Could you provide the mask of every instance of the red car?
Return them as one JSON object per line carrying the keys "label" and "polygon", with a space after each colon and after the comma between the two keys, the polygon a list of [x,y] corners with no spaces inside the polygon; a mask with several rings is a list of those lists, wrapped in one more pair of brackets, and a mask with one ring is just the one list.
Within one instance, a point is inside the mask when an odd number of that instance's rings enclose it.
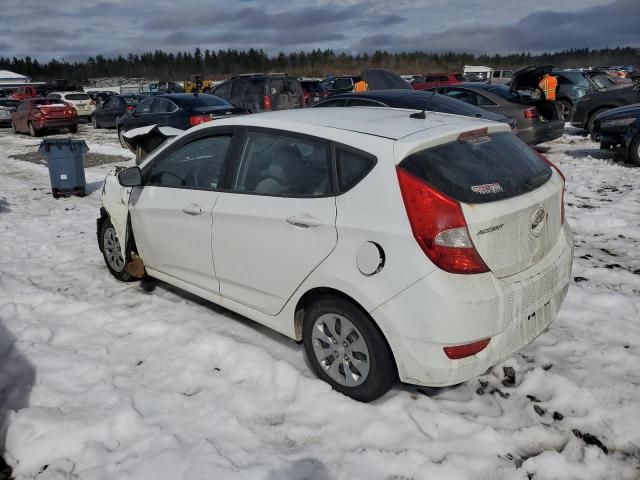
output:
{"label": "red car", "polygon": [[467,81],[463,75],[459,73],[432,73],[430,74],[424,74],[423,76],[417,77],[411,82],[411,87],[415,90],[423,90],[436,87],[457,84]]}
{"label": "red car", "polygon": [[59,100],[50,98],[30,98],[20,102],[17,107],[11,118],[11,125],[14,133],[26,132],[33,136],[37,136],[46,130],[54,130],[67,129],[72,133],[77,132],[78,126],[78,117],[75,109],[70,105]]}
{"label": "red car", "polygon": [[40,86],[27,85],[16,88],[9,96],[10,99],[19,100],[23,100],[25,99],[39,97],[44,95],[44,88]]}

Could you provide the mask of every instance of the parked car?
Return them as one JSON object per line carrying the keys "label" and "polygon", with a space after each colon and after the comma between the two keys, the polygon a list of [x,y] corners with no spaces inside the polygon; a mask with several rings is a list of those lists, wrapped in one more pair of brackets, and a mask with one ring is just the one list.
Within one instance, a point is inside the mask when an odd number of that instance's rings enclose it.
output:
{"label": "parked car", "polygon": [[439,93],[460,100],[486,110],[516,119],[517,136],[529,145],[534,145],[559,138],[564,133],[564,122],[561,117],[559,108],[555,102],[551,101],[536,99],[525,94],[515,91],[504,85],[476,82],[434,89]]}
{"label": "parked car", "polygon": [[593,127],[592,135],[599,140],[601,149],[608,149],[618,146],[624,146],[624,139],[628,129],[633,125],[640,122],[640,103],[629,105],[608,110],[598,115],[595,119]]}
{"label": "parked car", "polygon": [[611,109],[640,102],[640,86],[629,85],[625,87],[607,89],[607,90],[590,93],[580,98],[576,103],[572,112],[571,119],[571,125],[592,132],[595,119],[599,114]]}
{"label": "parked car", "polygon": [[234,106],[224,99],[215,95],[191,93],[184,93],[180,94],[166,94],[149,96],[140,102],[134,109],[116,120],[116,126],[121,146],[127,147],[122,136],[124,132],[134,128],[152,125],[166,126],[184,130],[188,129],[193,126],[227,116],[246,113],[246,110]]}
{"label": "parked car", "polygon": [[4,98],[0,98],[0,126],[10,126],[12,113],[16,111],[15,110],[20,101],[11,99]]}
{"label": "parked car", "polygon": [[433,114],[420,119],[410,112],[384,108],[329,108],[292,110],[236,117],[200,125],[154,151],[139,167],[131,167],[105,179],[97,237],[107,268],[118,280],[129,281],[146,273],[232,310],[303,343],[312,369],[335,389],[360,401],[370,401],[386,393],[397,381],[436,386],[457,384],[480,374],[533,341],[554,320],[569,286],[573,252],[572,234],[564,218],[563,198],[564,182],[561,172],[514,136],[506,124],[459,116]]}
{"label": "parked car", "polygon": [[102,105],[98,105],[92,116],[92,124],[94,128],[116,128],[116,120],[127,113],[133,111],[142,100],[150,97],[139,95],[131,94],[129,95],[114,95],[109,97]]}
{"label": "parked car", "polygon": [[325,89],[329,96],[342,93],[347,93],[352,92],[355,84],[359,79],[361,77],[355,76],[341,76],[338,77],[327,79],[321,82],[321,87]]}
{"label": "parked car", "polygon": [[460,73],[431,73],[415,78],[410,84],[412,89],[417,90],[424,90],[430,88],[447,85],[460,84],[458,83],[466,82],[466,78]]}
{"label": "parked car", "polygon": [[55,130],[68,129],[72,133],[77,132],[78,124],[78,118],[76,110],[69,104],[57,99],[41,97],[43,98],[31,98],[23,100],[17,105],[16,109],[11,118],[11,125],[14,133],[28,133],[33,137],[38,136],[46,131]]}
{"label": "parked car", "polygon": [[558,83],[556,91],[556,100],[560,106],[563,118],[566,122],[570,121],[571,112],[577,100],[587,94],[615,87],[614,83],[610,81],[608,76],[602,72],[577,69],[571,69],[567,70],[553,70],[552,75],[557,77]]}
{"label": "parked car", "polygon": [[116,92],[110,91],[89,91],[91,92],[86,92],[89,96],[95,103],[96,107],[97,108],[103,105],[107,100],[113,96],[118,95]]}
{"label": "parked car", "polygon": [[57,92],[52,92],[47,95],[47,98],[57,99],[69,104],[75,109],[79,118],[88,121],[90,121],[92,115],[96,107],[96,102],[87,94],[83,92],[64,92],[61,91]]}
{"label": "parked car", "polygon": [[636,120],[628,126],[623,139],[623,144],[626,149],[628,159],[640,167],[640,120],[636,115]]}
{"label": "parked car", "polygon": [[307,107],[312,105],[328,97],[328,91],[321,86],[321,82],[318,80],[299,80],[303,91],[304,106]]}
{"label": "parked car", "polygon": [[490,78],[490,83],[499,84],[508,84],[513,77],[513,70],[494,70]]}
{"label": "parked car", "polygon": [[45,95],[46,87],[45,85],[24,85],[12,89],[12,92],[7,96],[10,98],[16,100],[22,100],[30,98],[37,98]]}
{"label": "parked car", "polygon": [[382,90],[354,93],[338,94],[316,104],[311,108],[332,107],[350,107],[354,106],[385,107],[432,111],[442,113],[461,115],[506,123],[515,129],[516,122],[514,118],[509,117],[473,106],[462,101],[432,92],[427,92],[411,90],[397,90]]}
{"label": "parked car", "polygon": [[237,107],[253,113],[265,111],[304,108],[304,94],[298,79],[285,74],[248,74],[237,76],[220,84],[212,90],[212,94],[223,98]]}

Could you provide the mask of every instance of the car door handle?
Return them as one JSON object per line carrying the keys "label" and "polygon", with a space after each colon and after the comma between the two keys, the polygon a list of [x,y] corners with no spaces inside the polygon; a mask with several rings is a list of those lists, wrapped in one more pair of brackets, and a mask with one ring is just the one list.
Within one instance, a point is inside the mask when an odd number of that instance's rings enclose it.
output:
{"label": "car door handle", "polygon": [[204,213],[205,211],[203,208],[196,204],[191,204],[182,208],[182,211],[186,214],[194,216],[200,215]]}
{"label": "car door handle", "polygon": [[320,226],[324,223],[320,220],[315,218],[309,215],[297,215],[286,218],[287,222],[295,226],[303,228],[312,228]]}

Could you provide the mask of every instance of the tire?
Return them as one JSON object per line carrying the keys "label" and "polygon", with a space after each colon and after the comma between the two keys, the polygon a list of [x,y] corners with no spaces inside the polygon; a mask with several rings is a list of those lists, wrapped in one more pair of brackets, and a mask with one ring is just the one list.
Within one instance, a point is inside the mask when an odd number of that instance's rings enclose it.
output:
{"label": "tire", "polygon": [[397,373],[394,361],[386,341],[369,316],[354,304],[338,296],[328,295],[317,298],[306,310],[303,329],[303,340],[306,354],[312,368],[318,377],[328,383],[336,390],[358,401],[368,402],[383,396],[397,381]]}
{"label": "tire", "polygon": [[125,132],[124,128],[119,128],[118,131],[118,138],[121,146],[124,148],[128,149],[128,147],[124,141],[123,133]]}
{"label": "tire", "polygon": [[572,105],[569,101],[565,100],[558,100],[557,102],[560,108],[560,113],[565,122],[568,122],[570,119],[572,107]]}
{"label": "tire", "polygon": [[100,127],[100,126],[94,114],[93,116],[92,114],[91,118],[91,122],[94,129],[99,129]]}
{"label": "tire", "polygon": [[593,129],[595,119],[597,115],[608,110],[607,108],[600,108],[602,109],[598,109],[591,113],[587,122],[586,126],[586,130],[587,130],[591,133]]}
{"label": "tire", "polygon": [[640,135],[636,135],[631,144],[629,154],[630,159],[636,166],[640,167]]}
{"label": "tire", "polygon": [[35,127],[32,122],[28,122],[28,127],[29,135],[33,137],[36,137],[40,135],[40,131],[37,129]]}
{"label": "tire", "polygon": [[78,126],[77,125],[69,127],[69,129],[68,129],[70,133],[77,133],[78,129]]}
{"label": "tire", "polygon": [[98,238],[100,243],[99,246],[102,252],[105,263],[112,275],[117,279],[124,282],[129,282],[137,280],[126,271],[126,261],[122,253],[119,240],[115,230],[109,218],[107,218],[101,223],[100,234]]}

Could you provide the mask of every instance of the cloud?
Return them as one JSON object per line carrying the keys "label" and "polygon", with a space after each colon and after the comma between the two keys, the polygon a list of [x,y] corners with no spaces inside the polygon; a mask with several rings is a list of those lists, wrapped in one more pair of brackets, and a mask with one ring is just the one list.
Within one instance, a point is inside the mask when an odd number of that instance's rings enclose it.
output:
{"label": "cloud", "polygon": [[462,51],[472,53],[506,53],[528,51],[534,52],[551,51],[573,48],[598,48],[622,46],[640,46],[640,39],[638,23],[640,16],[640,0],[618,0],[607,5],[593,7],[575,12],[558,12],[546,11],[530,14],[513,25],[484,25],[449,29],[442,32],[423,35],[377,34],[364,37],[353,43],[350,49],[369,52],[379,49],[395,51],[406,51],[421,50],[437,52],[450,51]]}

